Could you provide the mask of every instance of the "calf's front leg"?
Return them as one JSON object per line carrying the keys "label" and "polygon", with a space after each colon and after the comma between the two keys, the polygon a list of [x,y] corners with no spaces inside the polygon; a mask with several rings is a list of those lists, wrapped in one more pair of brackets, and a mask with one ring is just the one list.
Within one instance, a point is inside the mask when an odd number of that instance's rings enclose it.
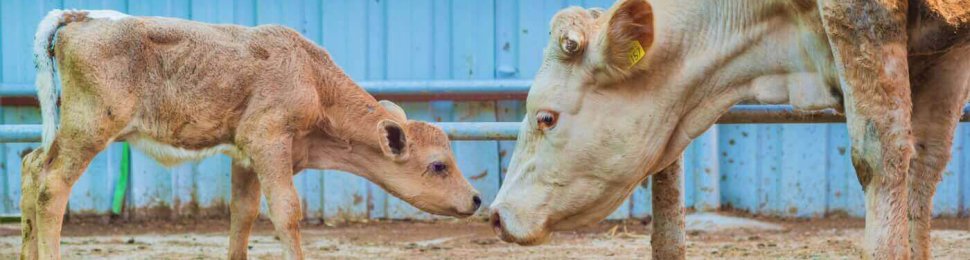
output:
{"label": "calf's front leg", "polygon": [[229,252],[229,259],[247,259],[248,251],[248,239],[254,223],[258,216],[259,211],[260,193],[260,184],[255,173],[251,168],[239,166],[234,163],[232,167],[231,186],[230,218],[231,219],[229,239],[230,243]]}
{"label": "calf's front leg", "polygon": [[671,165],[653,176],[652,186],[653,212],[653,232],[651,238],[651,244],[653,251],[653,259],[685,259],[685,211],[682,190],[682,158],[677,160]]}
{"label": "calf's front leg", "polygon": [[909,245],[907,224],[908,192],[906,179],[913,150],[911,139],[911,104],[907,50],[906,19],[907,1],[897,0],[850,0],[846,1],[822,0],[820,4],[824,26],[832,48],[844,94],[848,128],[852,142],[852,161],[865,193],[866,213],[865,240],[863,244],[864,258],[875,259],[909,259]]}
{"label": "calf's front leg", "polygon": [[257,131],[262,134],[248,135],[242,143],[248,144],[245,148],[252,160],[252,164],[264,195],[267,199],[272,223],[284,247],[284,259],[304,259],[301,247],[301,236],[299,230],[299,223],[302,218],[302,213],[300,199],[296,191],[293,180],[292,158],[291,153],[292,138],[287,134],[279,134],[279,136],[273,136],[261,133],[272,132],[285,133],[285,131]]}

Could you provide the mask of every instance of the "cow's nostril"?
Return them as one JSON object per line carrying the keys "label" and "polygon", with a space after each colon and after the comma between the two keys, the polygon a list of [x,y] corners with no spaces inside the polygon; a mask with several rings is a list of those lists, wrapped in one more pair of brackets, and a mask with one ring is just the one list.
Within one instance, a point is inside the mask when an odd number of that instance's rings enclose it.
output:
{"label": "cow's nostril", "polygon": [[490,222],[495,232],[500,234],[502,231],[502,224],[500,215],[497,211],[493,211],[493,212],[490,218]]}
{"label": "cow's nostril", "polygon": [[472,199],[473,203],[473,207],[476,211],[481,205],[481,200],[479,195],[474,195]]}

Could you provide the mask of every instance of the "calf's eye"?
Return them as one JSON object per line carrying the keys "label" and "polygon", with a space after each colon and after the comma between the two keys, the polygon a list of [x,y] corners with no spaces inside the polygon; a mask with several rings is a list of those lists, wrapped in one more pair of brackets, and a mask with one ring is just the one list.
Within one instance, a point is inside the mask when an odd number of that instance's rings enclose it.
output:
{"label": "calf's eye", "polygon": [[546,110],[539,110],[536,115],[537,126],[539,130],[545,130],[552,129],[555,127],[558,120],[558,112]]}
{"label": "calf's eye", "polygon": [[448,169],[447,165],[443,162],[439,161],[436,161],[429,164],[428,168],[428,172],[429,172],[436,175],[443,175],[447,173],[447,169]]}

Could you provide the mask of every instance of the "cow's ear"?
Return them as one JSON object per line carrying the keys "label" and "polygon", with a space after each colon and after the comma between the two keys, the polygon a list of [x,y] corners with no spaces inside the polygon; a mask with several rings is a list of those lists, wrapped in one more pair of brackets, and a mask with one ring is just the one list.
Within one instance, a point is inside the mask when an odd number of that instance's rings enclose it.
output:
{"label": "cow's ear", "polygon": [[381,106],[385,108],[385,110],[389,112],[403,122],[407,121],[406,113],[405,112],[401,107],[390,101],[384,100],[380,100],[379,103]]}
{"label": "cow's ear", "polygon": [[648,49],[652,44],[654,38],[652,6],[645,0],[621,0],[606,14],[607,24],[605,32],[604,56],[610,64],[617,68],[629,70],[639,66]]}
{"label": "cow's ear", "polygon": [[596,7],[591,8],[587,9],[591,16],[595,19],[600,17],[605,11],[604,9]]}
{"label": "cow's ear", "polygon": [[409,152],[407,135],[401,125],[391,120],[382,120],[377,127],[381,135],[380,141],[381,149],[385,155],[396,161],[401,161],[406,160]]}

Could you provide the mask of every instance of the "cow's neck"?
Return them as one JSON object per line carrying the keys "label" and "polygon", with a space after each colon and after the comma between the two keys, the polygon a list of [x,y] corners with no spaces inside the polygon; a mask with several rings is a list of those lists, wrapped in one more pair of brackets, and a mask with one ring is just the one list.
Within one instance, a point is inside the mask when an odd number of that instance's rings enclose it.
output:
{"label": "cow's neck", "polygon": [[814,6],[801,3],[806,1],[760,1],[738,0],[714,1],[682,1],[654,1],[657,38],[654,64],[666,67],[663,79],[648,79],[657,76],[645,75],[647,84],[665,84],[672,100],[682,100],[671,107],[669,113],[678,114],[680,119],[665,150],[671,155],[661,160],[660,165],[665,165],[675,160],[691,140],[703,133],[734,105],[742,101],[749,100],[765,103],[789,103],[800,109],[818,109],[839,106],[838,93],[833,92],[835,80],[830,51]]}
{"label": "cow's neck", "polygon": [[[821,109],[839,105],[838,96],[833,94],[835,78],[830,51],[816,10],[811,6],[798,6],[790,1],[757,1],[736,0],[732,1],[706,1],[702,4],[684,1],[655,8],[657,12],[657,28],[666,28],[658,32],[659,48],[671,50],[676,61],[663,64],[680,64],[675,78],[663,82],[681,85],[684,113],[684,119],[699,126],[688,132],[689,137],[696,137],[734,104],[746,100],[759,101],[763,103],[791,104],[800,109]],[[660,7],[670,7],[669,12]]]}

